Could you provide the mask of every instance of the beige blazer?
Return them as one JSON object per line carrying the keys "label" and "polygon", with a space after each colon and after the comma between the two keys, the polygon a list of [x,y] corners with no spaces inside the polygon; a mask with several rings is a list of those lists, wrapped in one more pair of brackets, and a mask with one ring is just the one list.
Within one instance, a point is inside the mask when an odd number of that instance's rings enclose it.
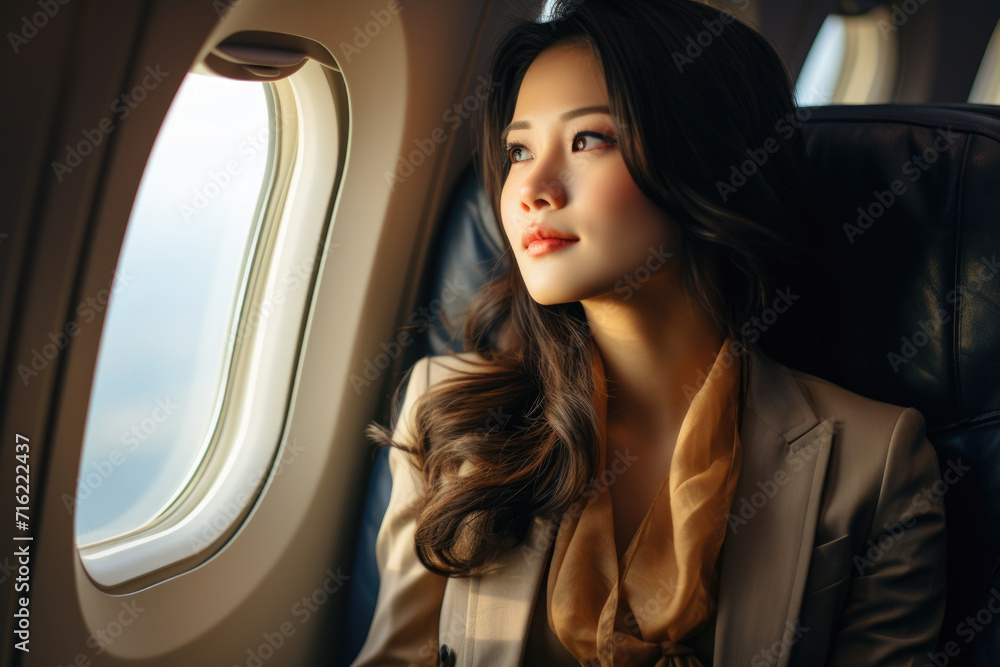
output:
{"label": "beige blazer", "polygon": [[[959,460],[947,462],[942,481],[935,452],[925,436],[920,412],[866,399],[813,376],[791,370],[751,348],[749,392],[741,427],[742,469],[723,546],[713,660],[716,667],[777,665],[782,667],[923,665],[938,636],[944,609],[945,561],[943,495],[967,470]],[[371,631],[354,665],[436,665],[439,646],[445,643],[455,651],[456,666],[520,666],[535,604],[557,526],[553,520],[536,519],[523,546],[505,553],[495,573],[471,578],[444,578],[424,570],[414,553],[412,504],[420,484],[416,471],[395,448],[389,456],[393,485],[389,506],[376,542],[381,583]],[[408,415],[415,399],[432,383],[455,372],[456,360],[445,356],[421,359],[414,368],[396,430],[397,440],[410,438]]]}

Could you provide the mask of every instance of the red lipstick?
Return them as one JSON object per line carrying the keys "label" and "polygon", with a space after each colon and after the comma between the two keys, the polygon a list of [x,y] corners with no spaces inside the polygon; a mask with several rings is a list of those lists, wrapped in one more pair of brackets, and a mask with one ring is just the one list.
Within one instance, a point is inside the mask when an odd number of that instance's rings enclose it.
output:
{"label": "red lipstick", "polygon": [[562,233],[550,228],[538,225],[532,225],[525,230],[522,236],[522,244],[528,256],[533,257],[549,253],[570,246],[580,239]]}

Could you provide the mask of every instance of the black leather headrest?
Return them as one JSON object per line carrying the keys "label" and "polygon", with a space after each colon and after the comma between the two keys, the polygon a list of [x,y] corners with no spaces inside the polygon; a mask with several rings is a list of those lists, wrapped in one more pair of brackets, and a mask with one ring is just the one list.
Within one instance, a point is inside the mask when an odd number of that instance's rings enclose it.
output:
{"label": "black leather headrest", "polygon": [[787,326],[781,327],[783,345],[771,345],[777,358],[862,394],[885,401],[919,408],[933,430],[1000,415],[1000,200],[1000,119],[983,114],[983,107],[953,108],[901,105],[814,107],[804,129],[809,159],[823,199],[822,251],[830,256],[832,299],[789,313]]}

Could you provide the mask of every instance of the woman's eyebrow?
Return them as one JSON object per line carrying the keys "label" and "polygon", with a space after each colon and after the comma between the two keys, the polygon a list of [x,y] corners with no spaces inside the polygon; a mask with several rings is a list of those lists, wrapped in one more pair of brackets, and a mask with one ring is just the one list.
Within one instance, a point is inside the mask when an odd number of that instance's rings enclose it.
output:
{"label": "woman's eyebrow", "polygon": [[[610,115],[610,108],[606,105],[596,105],[590,106],[582,107],[565,112],[558,117],[562,121],[567,121],[580,116],[596,113],[604,113]],[[530,128],[530,123],[527,121],[513,121],[505,127],[501,134],[500,139],[501,143],[504,143],[509,132],[513,130]]]}

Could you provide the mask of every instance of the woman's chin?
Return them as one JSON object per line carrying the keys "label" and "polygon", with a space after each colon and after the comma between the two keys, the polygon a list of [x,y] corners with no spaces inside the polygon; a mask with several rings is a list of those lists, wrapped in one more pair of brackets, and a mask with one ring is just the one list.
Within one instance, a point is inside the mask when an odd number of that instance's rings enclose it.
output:
{"label": "woman's chin", "polygon": [[563,290],[535,290],[533,291],[529,289],[529,294],[536,303],[543,306],[551,306],[575,302],[580,300],[578,296],[567,292]]}

